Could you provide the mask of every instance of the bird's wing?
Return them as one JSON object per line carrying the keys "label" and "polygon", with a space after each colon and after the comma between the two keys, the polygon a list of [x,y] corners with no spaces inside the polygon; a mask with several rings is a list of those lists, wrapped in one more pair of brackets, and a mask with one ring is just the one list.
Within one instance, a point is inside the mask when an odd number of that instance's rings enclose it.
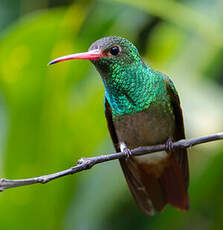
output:
{"label": "bird's wing", "polygon": [[[178,208],[186,211],[189,207],[189,202],[187,193],[187,189],[189,181],[187,150],[183,149],[173,149],[168,167],[166,167],[161,176],[157,178],[152,174],[150,172],[150,165],[145,164],[143,167],[135,158],[124,159],[120,159],[120,163],[129,187],[136,201],[142,210],[149,215],[153,215],[154,209],[161,211],[167,203],[169,203]],[[168,77],[164,76],[164,79],[173,110],[175,117],[175,129],[172,139],[175,141],[185,138],[183,119],[179,98],[172,82]],[[111,108],[105,97],[105,110],[109,131],[115,147],[117,151],[120,151],[119,144],[112,118],[112,113]]]}
{"label": "bird's wing", "polygon": [[111,138],[114,146],[117,152],[121,151],[120,150],[118,138],[116,133],[112,117],[112,112],[109,102],[107,100],[106,96],[104,95],[105,114],[107,122],[107,124]]}
{"label": "bird's wing", "polygon": [[[180,140],[181,139],[185,139],[184,125],[183,118],[182,109],[181,109],[179,97],[172,81],[166,76],[164,78],[166,85],[167,90],[170,97],[171,103],[175,117],[175,131],[173,137],[174,141]],[[185,186],[186,190],[188,188],[189,180],[189,172],[188,161],[187,150],[185,149],[175,149],[177,150],[173,150],[173,153],[182,170],[185,182]]]}
{"label": "bird's wing", "polygon": [[[130,158],[128,160],[124,159],[119,160],[128,185],[132,194],[139,206],[143,211],[149,215],[153,215],[154,213],[154,209],[148,193],[141,179],[142,172],[139,170],[137,162]],[[115,129],[112,117],[112,111],[110,105],[107,100],[105,95],[104,99],[105,107],[105,115],[107,120],[107,124],[110,134],[112,140],[114,145],[117,152],[120,152],[120,150],[118,138]]]}

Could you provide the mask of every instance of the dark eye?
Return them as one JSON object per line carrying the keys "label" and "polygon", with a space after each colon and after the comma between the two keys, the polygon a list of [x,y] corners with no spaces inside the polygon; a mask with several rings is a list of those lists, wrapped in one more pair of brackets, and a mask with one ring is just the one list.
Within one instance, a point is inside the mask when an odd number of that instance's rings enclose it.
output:
{"label": "dark eye", "polygon": [[120,52],[120,48],[118,46],[114,46],[110,48],[110,54],[114,56],[117,56]]}

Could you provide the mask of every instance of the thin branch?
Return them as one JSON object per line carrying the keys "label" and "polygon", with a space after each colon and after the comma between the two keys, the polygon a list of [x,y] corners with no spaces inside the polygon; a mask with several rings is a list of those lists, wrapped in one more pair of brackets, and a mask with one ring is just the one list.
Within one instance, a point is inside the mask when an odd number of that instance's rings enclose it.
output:
{"label": "thin branch", "polygon": [[[69,175],[85,170],[89,169],[95,165],[100,163],[109,161],[128,157],[126,152],[120,152],[107,155],[102,155],[95,157],[86,158],[82,158],[79,160],[77,165],[68,169],[51,174],[42,176],[25,179],[11,180],[3,178],[0,181],[0,191],[4,191],[5,189],[22,186],[34,184],[39,183],[44,184],[50,181],[64,176]],[[223,139],[223,132],[218,133],[203,137],[188,139],[184,139],[173,143],[173,148],[188,148],[200,144],[214,141],[218,140]],[[159,144],[161,145],[147,146],[142,146],[131,150],[132,156],[136,156],[148,154],[153,153],[164,150],[168,150],[168,146],[165,144]]]}

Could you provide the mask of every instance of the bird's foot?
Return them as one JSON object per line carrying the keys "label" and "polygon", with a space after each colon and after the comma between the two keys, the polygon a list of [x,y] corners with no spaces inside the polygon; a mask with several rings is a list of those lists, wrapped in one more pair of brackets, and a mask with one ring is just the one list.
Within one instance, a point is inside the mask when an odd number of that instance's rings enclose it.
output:
{"label": "bird's foot", "polygon": [[122,151],[126,154],[126,159],[129,159],[130,158],[132,154],[130,149],[126,148]]}
{"label": "bird's foot", "polygon": [[173,143],[171,138],[168,138],[168,139],[165,144],[165,147],[167,152],[171,152],[173,149]]}
{"label": "bird's foot", "polygon": [[121,141],[120,146],[121,151],[125,153],[126,157],[126,159],[130,158],[132,154],[130,149],[126,147],[128,146],[123,142],[122,143]]}

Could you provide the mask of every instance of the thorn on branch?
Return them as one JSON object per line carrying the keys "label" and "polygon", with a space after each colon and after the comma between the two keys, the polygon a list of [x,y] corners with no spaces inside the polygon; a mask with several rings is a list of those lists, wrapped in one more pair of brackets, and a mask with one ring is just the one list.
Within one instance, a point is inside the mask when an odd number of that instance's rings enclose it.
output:
{"label": "thorn on branch", "polygon": [[84,164],[86,161],[86,159],[84,158],[80,158],[77,162],[79,165]]}
{"label": "thorn on branch", "polygon": [[36,179],[37,183],[45,184],[45,183],[49,182],[49,178],[45,177],[40,177]]}
{"label": "thorn on branch", "polygon": [[82,165],[84,168],[85,169],[90,169],[95,163],[92,157],[91,159],[89,158],[82,158],[78,160],[78,165]]}

